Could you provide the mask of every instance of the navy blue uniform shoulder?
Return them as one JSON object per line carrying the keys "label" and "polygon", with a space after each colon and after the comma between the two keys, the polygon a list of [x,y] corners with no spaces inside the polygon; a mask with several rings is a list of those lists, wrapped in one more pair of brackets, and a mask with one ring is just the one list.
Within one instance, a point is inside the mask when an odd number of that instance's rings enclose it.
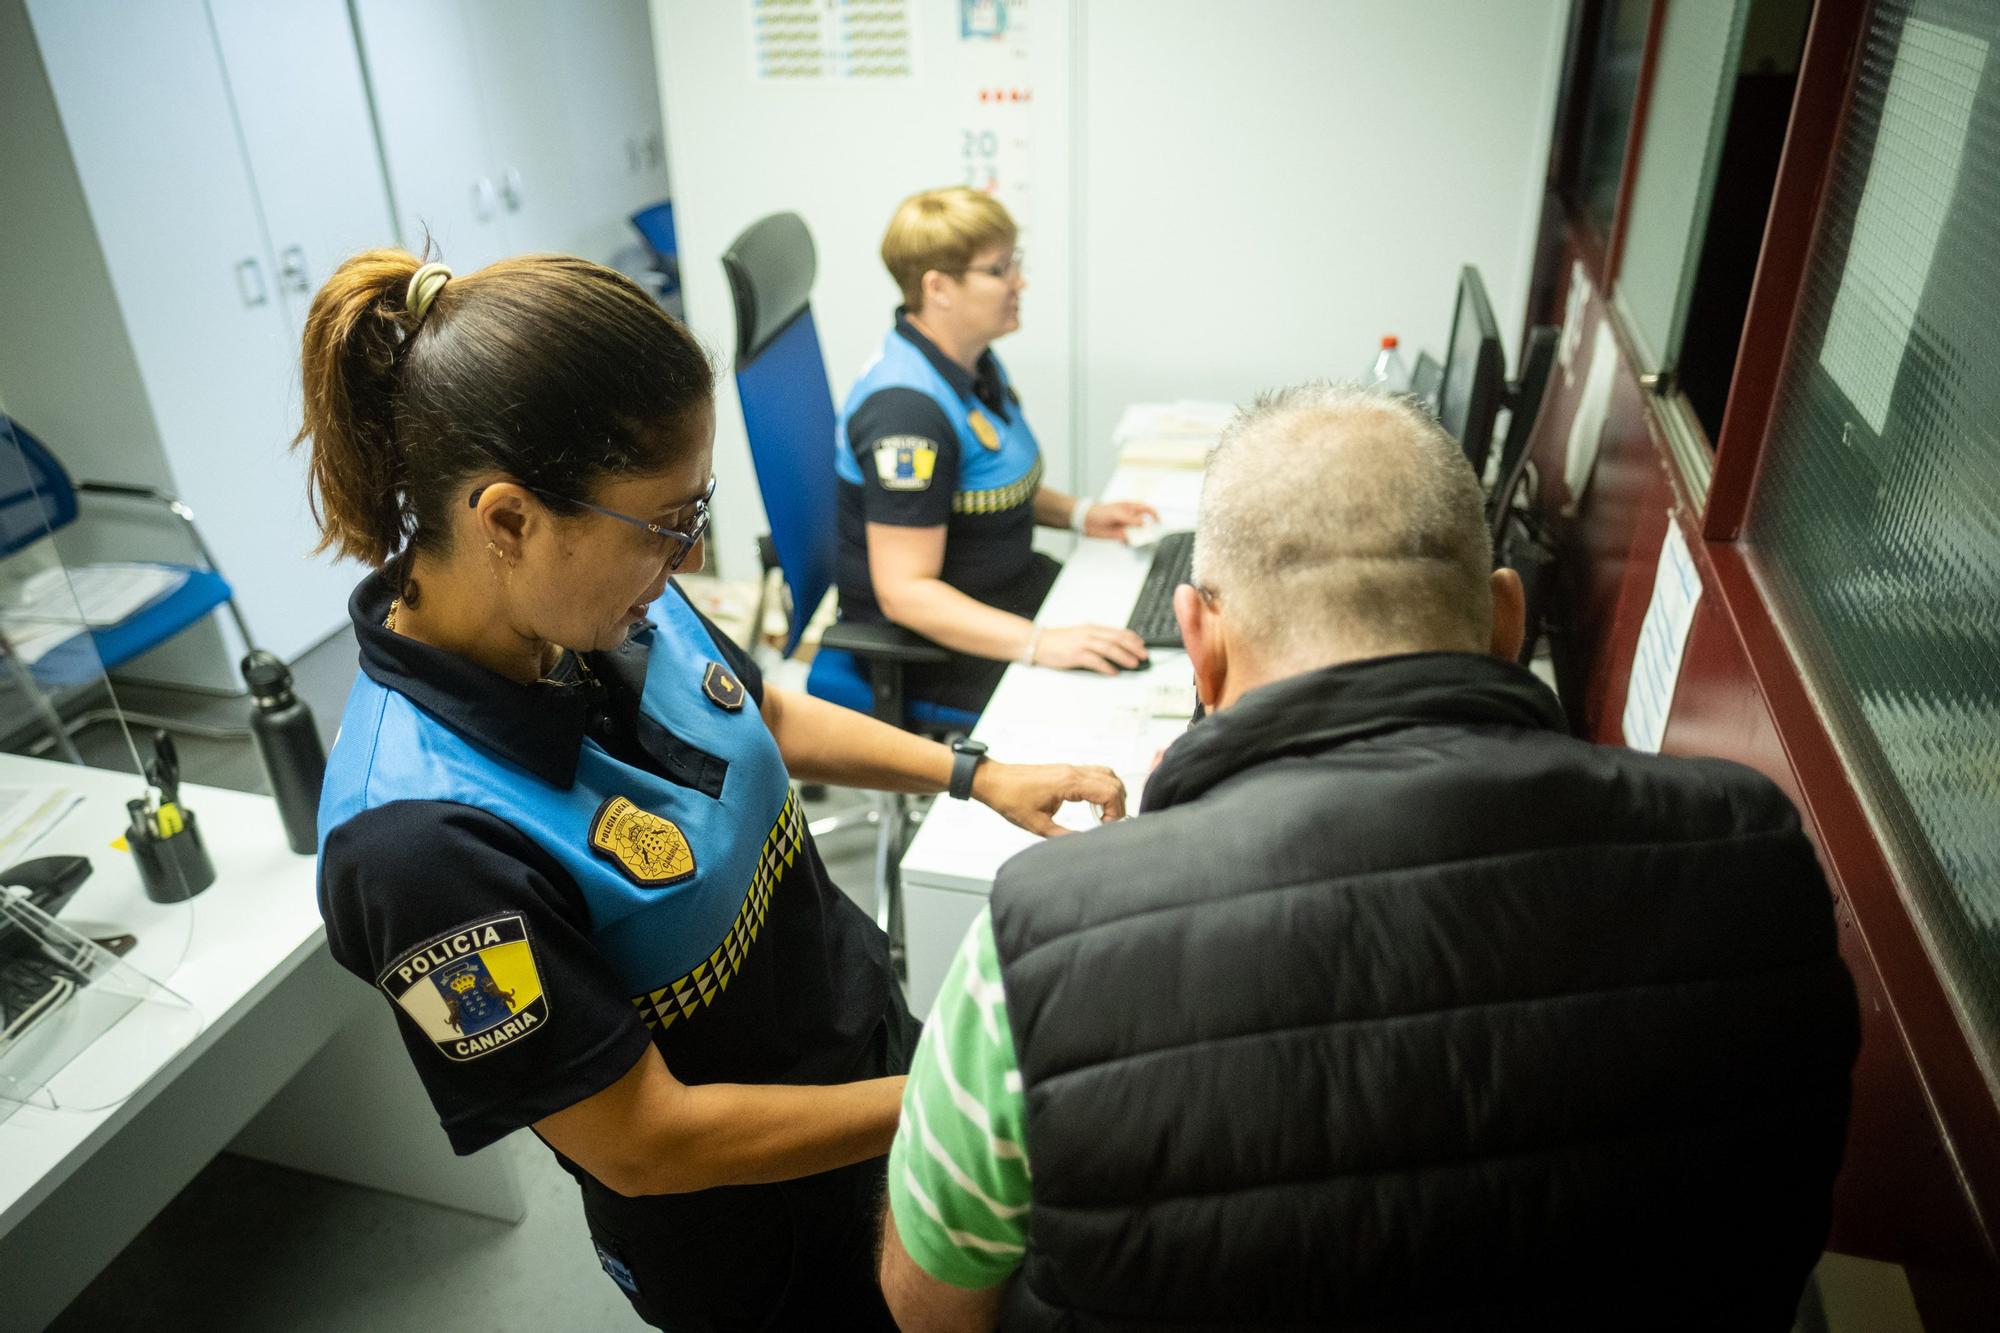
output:
{"label": "navy blue uniform shoulder", "polygon": [[[322,850],[319,891],[330,951],[337,962],[391,999],[405,1043],[455,1151],[468,1153],[608,1087],[637,1061],[651,1040],[591,939],[589,918],[576,883],[553,857],[509,823],[486,811],[451,802],[401,799],[364,810],[329,831]],[[533,986],[545,1001],[514,1039],[465,1050],[464,1019],[447,1009],[443,992],[417,984],[444,953],[470,958],[483,952],[454,942],[482,943],[481,931],[494,931],[493,946],[515,945],[505,964],[487,963],[498,984]],[[428,1000],[448,1027],[426,1026]]]}
{"label": "navy blue uniform shoulder", "polygon": [[898,386],[882,389],[870,395],[857,406],[849,423],[848,434],[850,446],[858,456],[865,456],[876,440],[892,435],[916,435],[936,443],[941,452],[957,450],[958,440],[956,429],[934,399],[918,389]]}

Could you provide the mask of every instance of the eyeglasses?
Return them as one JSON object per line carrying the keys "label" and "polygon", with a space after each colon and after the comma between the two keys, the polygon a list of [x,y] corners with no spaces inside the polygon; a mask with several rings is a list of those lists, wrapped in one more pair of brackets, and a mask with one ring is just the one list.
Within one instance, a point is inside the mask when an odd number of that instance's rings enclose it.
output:
{"label": "eyeglasses", "polygon": [[[570,504],[642,529],[663,541],[671,541],[676,546],[669,561],[669,569],[678,570],[693,547],[703,539],[710,524],[712,499],[716,488],[716,479],[711,477],[702,495],[691,503],[695,516],[685,531],[673,529],[591,503],[559,495],[522,482],[524,488],[544,498]],[[473,490],[468,499],[468,507],[475,507],[486,487]]]}
{"label": "eyeglasses", "polygon": [[1025,255],[1022,249],[1016,248],[1006,258],[987,265],[969,265],[962,273],[978,272],[986,274],[1002,281],[1008,280],[1023,270]]}

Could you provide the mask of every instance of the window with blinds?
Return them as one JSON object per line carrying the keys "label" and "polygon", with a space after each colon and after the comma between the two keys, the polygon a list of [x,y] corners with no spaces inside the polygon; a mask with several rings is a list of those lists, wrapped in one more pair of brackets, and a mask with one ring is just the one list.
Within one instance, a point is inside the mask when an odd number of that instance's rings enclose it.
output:
{"label": "window with blinds", "polygon": [[2000,9],[1987,0],[1879,0],[1869,21],[1851,113],[1838,148],[1747,535],[1770,599],[1912,899],[1913,910],[1997,1091],[2000,1087],[2000,262]]}

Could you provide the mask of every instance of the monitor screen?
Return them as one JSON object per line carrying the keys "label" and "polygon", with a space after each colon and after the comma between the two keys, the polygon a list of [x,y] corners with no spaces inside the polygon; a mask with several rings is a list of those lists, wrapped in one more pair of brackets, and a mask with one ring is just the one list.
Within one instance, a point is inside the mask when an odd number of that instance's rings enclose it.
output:
{"label": "monitor screen", "polygon": [[1504,366],[1498,329],[1479,271],[1469,264],[1462,269],[1437,411],[1441,424],[1461,445],[1475,469],[1483,469],[1494,423],[1504,392]]}

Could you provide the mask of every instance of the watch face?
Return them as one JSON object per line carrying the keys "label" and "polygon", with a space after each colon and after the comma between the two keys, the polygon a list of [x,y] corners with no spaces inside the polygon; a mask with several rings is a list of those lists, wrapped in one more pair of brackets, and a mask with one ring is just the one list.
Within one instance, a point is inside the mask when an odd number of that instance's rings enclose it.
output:
{"label": "watch face", "polygon": [[983,755],[987,753],[987,746],[981,742],[966,740],[962,740],[954,743],[953,750],[958,753],[972,755]]}

